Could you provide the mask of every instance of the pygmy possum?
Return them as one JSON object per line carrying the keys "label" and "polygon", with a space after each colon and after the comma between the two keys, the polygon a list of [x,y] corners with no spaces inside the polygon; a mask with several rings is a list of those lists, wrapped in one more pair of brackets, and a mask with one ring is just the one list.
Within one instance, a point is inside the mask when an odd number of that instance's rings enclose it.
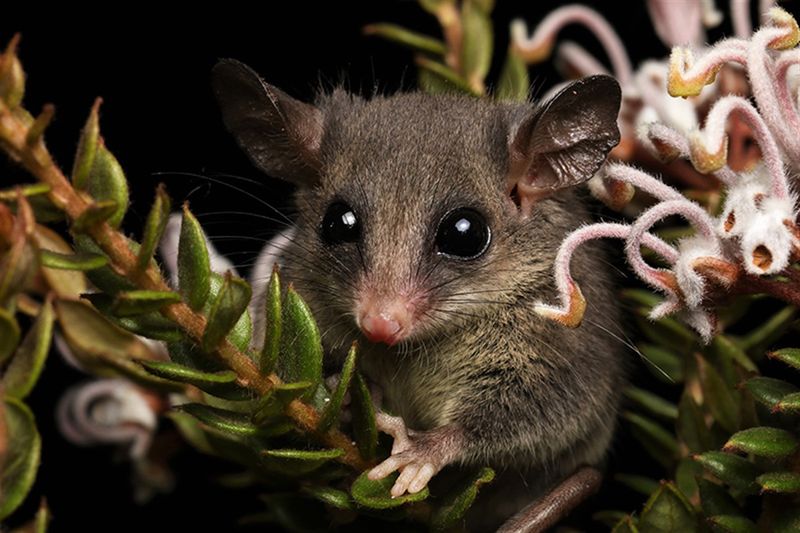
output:
{"label": "pygmy possum", "polygon": [[[318,321],[330,362],[340,361],[353,339],[360,340],[360,370],[383,391],[385,412],[378,414],[379,428],[395,437],[391,455],[368,474],[375,480],[400,470],[391,494],[421,491],[445,465],[492,466],[511,480],[525,479],[525,498],[539,497],[584,465],[600,464],[610,444],[623,377],[622,353],[613,332],[619,330],[619,312],[607,261],[601,248],[588,246],[573,260],[573,272],[583,280],[588,304],[583,326],[571,330],[532,313],[534,302],[556,299],[552,270],[558,246],[569,232],[590,219],[586,201],[576,186],[590,179],[619,140],[617,121],[621,89],[612,77],[597,75],[573,82],[544,103],[496,101],[452,94],[403,93],[363,98],[338,89],[320,95],[314,104],[302,103],[263,81],[252,69],[237,60],[223,59],[213,68],[213,88],[221,106],[223,120],[251,161],[265,174],[295,183],[296,223],[263,251],[256,268],[267,274],[277,254],[284,275],[305,298]],[[522,508],[506,495],[497,498],[496,512],[507,517]],[[263,294],[266,275],[256,277],[254,302]],[[256,324],[263,324],[263,305],[255,305]]]}

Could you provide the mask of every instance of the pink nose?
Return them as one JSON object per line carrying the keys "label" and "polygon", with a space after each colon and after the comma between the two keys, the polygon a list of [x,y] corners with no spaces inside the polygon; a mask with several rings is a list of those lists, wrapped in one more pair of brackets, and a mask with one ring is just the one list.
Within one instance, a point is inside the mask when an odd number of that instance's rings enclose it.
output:
{"label": "pink nose", "polygon": [[393,316],[384,313],[378,314],[369,314],[362,317],[360,322],[361,328],[365,336],[372,342],[382,342],[391,346],[397,342],[401,328],[400,324]]}

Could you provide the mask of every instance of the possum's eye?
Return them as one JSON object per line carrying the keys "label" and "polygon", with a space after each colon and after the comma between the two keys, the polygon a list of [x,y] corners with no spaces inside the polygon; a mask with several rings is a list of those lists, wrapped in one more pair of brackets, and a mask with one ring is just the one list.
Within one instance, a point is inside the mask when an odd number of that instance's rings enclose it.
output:
{"label": "possum's eye", "polygon": [[320,233],[324,242],[332,245],[347,242],[357,242],[360,236],[360,224],[352,208],[343,202],[334,202],[328,208],[323,218],[320,228]]}
{"label": "possum's eye", "polygon": [[435,242],[438,253],[451,258],[464,260],[475,259],[485,252],[491,240],[491,231],[484,217],[476,210],[469,208],[457,208],[446,214],[439,223]]}

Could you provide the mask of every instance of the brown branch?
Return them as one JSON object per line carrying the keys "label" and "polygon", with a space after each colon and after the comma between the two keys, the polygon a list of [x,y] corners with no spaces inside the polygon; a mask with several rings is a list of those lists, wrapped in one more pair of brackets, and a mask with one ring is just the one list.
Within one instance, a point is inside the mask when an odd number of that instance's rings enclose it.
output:
{"label": "brown branch", "polygon": [[[39,181],[50,186],[49,198],[57,208],[65,212],[71,221],[77,220],[90,205],[91,199],[74,188],[54,162],[39,133],[30,137],[30,127],[0,100],[0,143],[4,149]],[[137,268],[137,257],[130,249],[126,237],[106,222],[89,226],[87,232],[109,258],[110,264],[118,273],[131,281],[141,289],[159,291],[172,291],[157,268],[149,266],[144,270]],[[343,449],[345,453],[338,460],[361,471],[371,465],[361,457],[350,439],[336,428],[322,434],[317,431],[320,416],[314,407],[295,399],[288,405],[286,413],[299,427],[326,445]],[[252,360],[225,339],[216,350],[216,357],[237,374],[239,383],[263,396],[282,382],[276,374],[262,375]],[[162,314],[175,323],[195,341],[200,342],[206,327],[206,318],[183,303],[175,303],[162,309]],[[46,108],[46,113],[52,113],[52,108]]]}

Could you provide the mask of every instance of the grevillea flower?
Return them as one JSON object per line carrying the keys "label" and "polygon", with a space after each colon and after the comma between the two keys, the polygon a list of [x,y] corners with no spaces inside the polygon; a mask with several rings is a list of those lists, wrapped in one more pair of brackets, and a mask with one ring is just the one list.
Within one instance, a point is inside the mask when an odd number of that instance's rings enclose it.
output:
{"label": "grevillea flower", "polygon": [[[637,215],[632,224],[595,224],[579,228],[565,239],[555,261],[555,279],[562,299],[559,306],[537,303],[536,313],[573,327],[579,325],[586,305],[578,283],[569,274],[569,262],[577,246],[596,237],[624,239],[627,262],[640,279],[666,298],[650,312],[653,319],[674,314],[694,328],[705,342],[709,342],[716,328],[712,297],[720,291],[730,290],[749,276],[767,276],[783,272],[800,254],[800,233],[797,226],[798,207],[789,174],[800,167],[800,115],[798,111],[800,50],[794,49],[800,39],[800,31],[794,18],[781,8],[771,8],[767,25],[748,38],[727,39],[702,52],[682,47],[673,48],[668,67],[658,62],[647,62],[629,79],[628,96],[635,94],[642,105],[634,120],[639,143],[662,162],[687,158],[700,175],[713,175],[724,188],[725,198],[720,214],[714,216],[671,186],[638,169],[618,163],[607,163],[589,184],[592,194],[617,210],[631,200],[634,190],[641,190],[656,200],[654,204]],[[744,67],[757,108],[741,97],[708,90],[728,62]],[[731,162],[731,134],[743,125],[757,143],[757,159],[734,171]],[[676,215],[687,220],[696,233],[671,245],[652,234],[653,225]],[[651,12],[672,20],[676,12],[667,2],[651,2]],[[667,40],[678,40],[679,28],[664,19],[659,33]],[[642,248],[653,250],[664,266],[652,266],[643,258]],[[744,26],[741,2],[736,4],[739,28]],[[674,97],[695,98],[694,102]]]}

